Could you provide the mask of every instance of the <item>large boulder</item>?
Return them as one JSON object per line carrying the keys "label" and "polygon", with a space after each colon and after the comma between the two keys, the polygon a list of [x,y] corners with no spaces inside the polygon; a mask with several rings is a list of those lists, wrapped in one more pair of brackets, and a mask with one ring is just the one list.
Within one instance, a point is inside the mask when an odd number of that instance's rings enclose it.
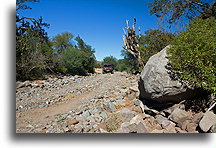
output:
{"label": "large boulder", "polygon": [[161,103],[165,103],[174,102],[174,103],[193,98],[199,91],[199,90],[191,88],[189,88],[184,84],[175,78],[173,76],[170,69],[170,66],[168,66],[169,61],[167,57],[167,53],[166,52],[171,46],[169,45],[159,52],[151,57],[150,58],[146,64],[141,74],[140,82],[139,83],[140,97],[147,99],[153,100]]}

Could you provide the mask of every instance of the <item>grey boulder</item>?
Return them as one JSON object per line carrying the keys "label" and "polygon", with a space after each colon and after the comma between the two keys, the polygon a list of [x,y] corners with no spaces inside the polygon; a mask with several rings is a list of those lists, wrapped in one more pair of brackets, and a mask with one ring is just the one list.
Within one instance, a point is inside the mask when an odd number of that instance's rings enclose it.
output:
{"label": "grey boulder", "polygon": [[181,83],[180,81],[173,77],[170,70],[170,66],[168,66],[169,61],[167,57],[167,50],[172,47],[169,45],[159,52],[151,57],[150,58],[142,71],[139,84],[140,96],[141,97],[145,99],[148,99],[156,101],[162,103],[175,102],[173,103],[179,102],[183,100],[191,99],[191,98],[198,93],[198,90],[192,88],[188,88],[185,84]]}

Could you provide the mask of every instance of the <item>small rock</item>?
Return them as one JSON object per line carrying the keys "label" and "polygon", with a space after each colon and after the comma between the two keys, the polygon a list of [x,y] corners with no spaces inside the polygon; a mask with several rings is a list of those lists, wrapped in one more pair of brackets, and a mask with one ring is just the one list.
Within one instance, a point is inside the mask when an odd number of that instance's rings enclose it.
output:
{"label": "small rock", "polygon": [[109,132],[101,128],[99,129],[101,133],[109,133]]}
{"label": "small rock", "polygon": [[88,111],[84,111],[82,114],[82,115],[84,118],[88,118],[90,116],[90,112],[87,110]]}
{"label": "small rock", "polygon": [[137,85],[130,87],[129,89],[136,92],[139,92],[139,90]]}
{"label": "small rock", "polygon": [[166,127],[162,127],[164,128],[164,133],[177,133],[177,131],[175,129],[175,124],[173,123],[168,124]]}
{"label": "small rock", "polygon": [[106,130],[106,125],[103,121],[103,123],[101,123],[98,125],[98,129],[102,129]]}
{"label": "small rock", "polygon": [[192,122],[196,123],[197,124],[198,124],[203,116],[203,112],[202,112],[195,114],[193,117]]}
{"label": "small rock", "polygon": [[216,116],[213,112],[209,111],[205,113],[203,117],[200,121],[199,123],[199,127],[200,127],[202,131],[206,132],[209,131],[210,128],[214,125],[215,125],[216,120]]}
{"label": "small rock", "polygon": [[188,133],[186,131],[181,129],[182,128],[176,127],[175,126],[175,131],[176,129],[177,133]]}
{"label": "small rock", "polygon": [[189,123],[188,125],[187,123],[186,131],[188,131],[188,133],[198,133],[196,130],[196,129],[198,125],[199,124],[193,123]]}
{"label": "small rock", "polygon": [[101,112],[100,115],[102,118],[102,119],[106,119],[107,118],[107,114],[105,112]]}
{"label": "small rock", "polygon": [[155,129],[150,132],[152,133],[164,133],[164,129],[161,130]]}
{"label": "small rock", "polygon": [[142,123],[143,117],[139,114],[137,115],[130,120],[130,124],[135,124],[133,123],[139,124],[141,121]]}
{"label": "small rock", "polygon": [[169,117],[169,119],[170,119],[178,124],[178,125],[180,128],[185,120],[190,120],[192,116],[191,115],[190,113],[185,111],[178,108],[174,109],[174,110]]}
{"label": "small rock", "polygon": [[16,86],[17,90],[19,88],[21,88],[25,86],[25,83],[18,81],[16,82]]}
{"label": "small rock", "polygon": [[182,130],[186,130],[187,126],[190,122],[190,120],[185,120],[182,125],[181,128]]}
{"label": "small rock", "polygon": [[123,112],[122,117],[127,118],[133,118],[134,115],[131,113],[124,113]]}
{"label": "small rock", "polygon": [[136,106],[132,108],[132,110],[139,113],[143,113],[143,112],[140,106]]}
{"label": "small rock", "polygon": [[90,122],[94,123],[95,121],[95,119],[91,116],[89,116],[85,119],[89,122]]}
{"label": "small rock", "polygon": [[214,124],[211,128],[211,131],[209,132],[216,133],[216,124],[215,122],[215,126]]}
{"label": "small rock", "polygon": [[129,125],[126,127],[130,130],[130,134],[131,133],[137,132],[137,125],[134,123]]}
{"label": "small rock", "polygon": [[40,106],[39,104],[39,108],[42,108],[47,106],[45,104],[41,104]]}
{"label": "small rock", "polygon": [[111,112],[117,111],[116,110],[114,103],[110,102],[108,103],[103,104],[103,108],[108,111]]}
{"label": "small rock", "polygon": [[30,124],[29,124],[25,127],[28,128],[35,128]]}
{"label": "small rock", "polygon": [[171,128],[168,126],[174,126],[175,128],[175,125],[172,121],[168,120],[168,118],[161,116],[163,115],[158,115],[157,117],[156,115],[156,120],[164,129],[169,128]]}
{"label": "small rock", "polygon": [[140,122],[137,126],[137,133],[147,133],[147,129],[146,128],[143,124],[143,123]]}

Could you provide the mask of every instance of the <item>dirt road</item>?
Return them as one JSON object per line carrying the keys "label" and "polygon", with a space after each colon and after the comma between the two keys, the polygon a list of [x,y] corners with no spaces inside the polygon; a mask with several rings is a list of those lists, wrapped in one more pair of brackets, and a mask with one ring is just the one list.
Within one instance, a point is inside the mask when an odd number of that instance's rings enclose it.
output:
{"label": "dirt road", "polygon": [[81,106],[90,100],[94,98],[100,98],[100,96],[110,95],[110,93],[115,93],[116,88],[127,87],[134,85],[137,81],[131,76],[125,73],[116,72],[113,74],[101,74],[83,77],[77,76],[71,76],[60,78],[50,78],[46,80],[40,81],[29,82],[25,82],[24,86],[17,89],[16,98],[16,105],[17,109],[16,116],[16,128],[17,132],[27,132],[29,129],[29,125],[38,124],[45,124],[55,119],[56,115],[70,112],[74,112],[79,111]]}

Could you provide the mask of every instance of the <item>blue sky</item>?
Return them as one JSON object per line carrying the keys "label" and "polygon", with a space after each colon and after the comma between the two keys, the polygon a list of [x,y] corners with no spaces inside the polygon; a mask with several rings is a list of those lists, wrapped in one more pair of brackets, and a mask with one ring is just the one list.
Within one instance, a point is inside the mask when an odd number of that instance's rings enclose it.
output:
{"label": "blue sky", "polygon": [[130,24],[132,24],[133,18],[136,17],[137,21],[137,27],[140,26],[142,32],[143,32],[149,29],[158,29],[158,22],[157,18],[153,15],[149,15],[148,3],[153,1],[151,0],[42,0],[38,3],[28,3],[34,9],[30,10],[26,10],[20,13],[20,14],[25,16],[37,18],[42,16],[45,22],[50,24],[50,28],[47,31],[50,38],[54,37],[54,36],[63,32],[69,32],[76,36],[78,35],[83,38],[86,43],[92,46],[95,50],[95,55],[97,60],[101,61],[104,57],[112,55],[118,59],[121,59],[121,51],[123,44],[122,37],[123,33],[122,28],[126,26],[125,21],[126,19],[130,20]]}
{"label": "blue sky", "polygon": [[125,27],[125,20],[129,19],[131,24],[135,16],[137,19],[137,26],[140,26],[143,32],[148,29],[152,28],[153,29],[157,27],[157,20],[155,16],[150,16],[148,10],[148,1],[144,0],[42,0],[38,3],[26,3],[34,9],[30,10],[21,11],[21,15],[37,18],[42,16],[45,22],[50,24],[50,28],[47,31],[50,38],[51,38],[60,33],[65,32],[69,32],[76,36],[78,35],[85,40],[86,43],[92,46],[95,50],[95,55],[97,60],[101,61],[104,57],[112,55],[118,59],[124,58],[120,56],[123,44],[122,37],[123,33],[122,28]]}

